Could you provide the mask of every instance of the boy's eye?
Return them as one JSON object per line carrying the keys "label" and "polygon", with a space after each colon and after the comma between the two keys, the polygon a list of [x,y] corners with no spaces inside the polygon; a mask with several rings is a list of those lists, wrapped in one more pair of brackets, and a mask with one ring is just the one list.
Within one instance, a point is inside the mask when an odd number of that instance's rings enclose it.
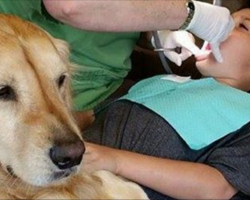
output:
{"label": "boy's eye", "polygon": [[247,31],[249,31],[247,27],[243,24],[240,24],[240,28],[242,28]]}

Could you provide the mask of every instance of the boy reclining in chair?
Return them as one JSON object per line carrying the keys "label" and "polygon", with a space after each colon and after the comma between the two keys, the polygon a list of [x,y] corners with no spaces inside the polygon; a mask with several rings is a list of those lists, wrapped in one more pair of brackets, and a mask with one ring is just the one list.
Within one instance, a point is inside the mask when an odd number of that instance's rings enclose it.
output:
{"label": "boy reclining in chair", "polygon": [[[197,68],[206,78],[199,80],[193,80],[177,77],[163,75],[154,77],[143,81],[134,86],[127,95],[96,114],[96,119],[93,126],[83,134],[86,140],[95,144],[87,143],[86,152],[83,161],[86,170],[93,171],[103,169],[124,177],[142,185],[150,199],[249,199],[250,193],[250,94],[246,92],[250,90],[250,9],[244,9],[234,14],[236,26],[230,36],[221,46],[221,50],[224,60],[223,64],[216,62],[212,54],[202,57],[197,57]],[[96,144],[104,145],[109,147],[100,146]]]}

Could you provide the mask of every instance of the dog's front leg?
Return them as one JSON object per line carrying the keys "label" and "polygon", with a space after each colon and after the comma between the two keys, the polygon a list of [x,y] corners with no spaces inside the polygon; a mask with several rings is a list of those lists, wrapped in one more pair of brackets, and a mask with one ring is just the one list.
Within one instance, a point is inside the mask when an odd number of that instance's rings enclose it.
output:
{"label": "dog's front leg", "polygon": [[56,188],[45,189],[41,190],[42,191],[36,192],[38,193],[31,198],[32,199],[47,200],[51,199],[56,200],[56,199],[60,200],[65,199],[71,200],[69,199],[80,199],[74,195],[74,194],[67,190],[68,189],[57,187],[59,188],[54,187]]}
{"label": "dog's front leg", "polygon": [[93,176],[95,176],[99,178],[102,182],[103,191],[105,191],[110,197],[110,199],[117,199],[115,200],[122,199],[138,199],[145,200],[149,199],[145,192],[143,190],[139,185],[135,183],[118,176],[117,176],[110,172],[101,170],[103,171],[98,171],[93,173]]}

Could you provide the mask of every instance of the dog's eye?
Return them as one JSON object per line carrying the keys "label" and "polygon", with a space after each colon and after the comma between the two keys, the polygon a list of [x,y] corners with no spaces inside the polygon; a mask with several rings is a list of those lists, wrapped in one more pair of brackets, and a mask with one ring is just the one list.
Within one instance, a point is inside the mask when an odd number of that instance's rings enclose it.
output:
{"label": "dog's eye", "polygon": [[59,88],[64,84],[66,77],[66,75],[64,74],[60,76],[58,80],[58,84]]}
{"label": "dog's eye", "polygon": [[0,100],[15,100],[16,98],[16,96],[14,90],[9,86],[4,86],[0,87]]}

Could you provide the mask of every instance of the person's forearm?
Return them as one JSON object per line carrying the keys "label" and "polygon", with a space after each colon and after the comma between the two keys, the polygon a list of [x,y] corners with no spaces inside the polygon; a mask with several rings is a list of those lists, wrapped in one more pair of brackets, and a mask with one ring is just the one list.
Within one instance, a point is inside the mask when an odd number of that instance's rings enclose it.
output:
{"label": "person's forearm", "polygon": [[179,199],[230,199],[237,191],[228,183],[220,172],[214,168],[203,164],[185,162],[151,157],[132,153],[124,151],[122,151],[117,154],[118,163],[117,170],[117,174],[167,195]]}
{"label": "person's forearm", "polygon": [[185,0],[113,0],[86,0],[82,1],[76,0],[43,0],[45,6],[49,13],[57,19],[75,27],[89,30],[102,31],[149,31],[154,30],[177,29],[183,24],[187,16],[187,8],[186,10]]}

